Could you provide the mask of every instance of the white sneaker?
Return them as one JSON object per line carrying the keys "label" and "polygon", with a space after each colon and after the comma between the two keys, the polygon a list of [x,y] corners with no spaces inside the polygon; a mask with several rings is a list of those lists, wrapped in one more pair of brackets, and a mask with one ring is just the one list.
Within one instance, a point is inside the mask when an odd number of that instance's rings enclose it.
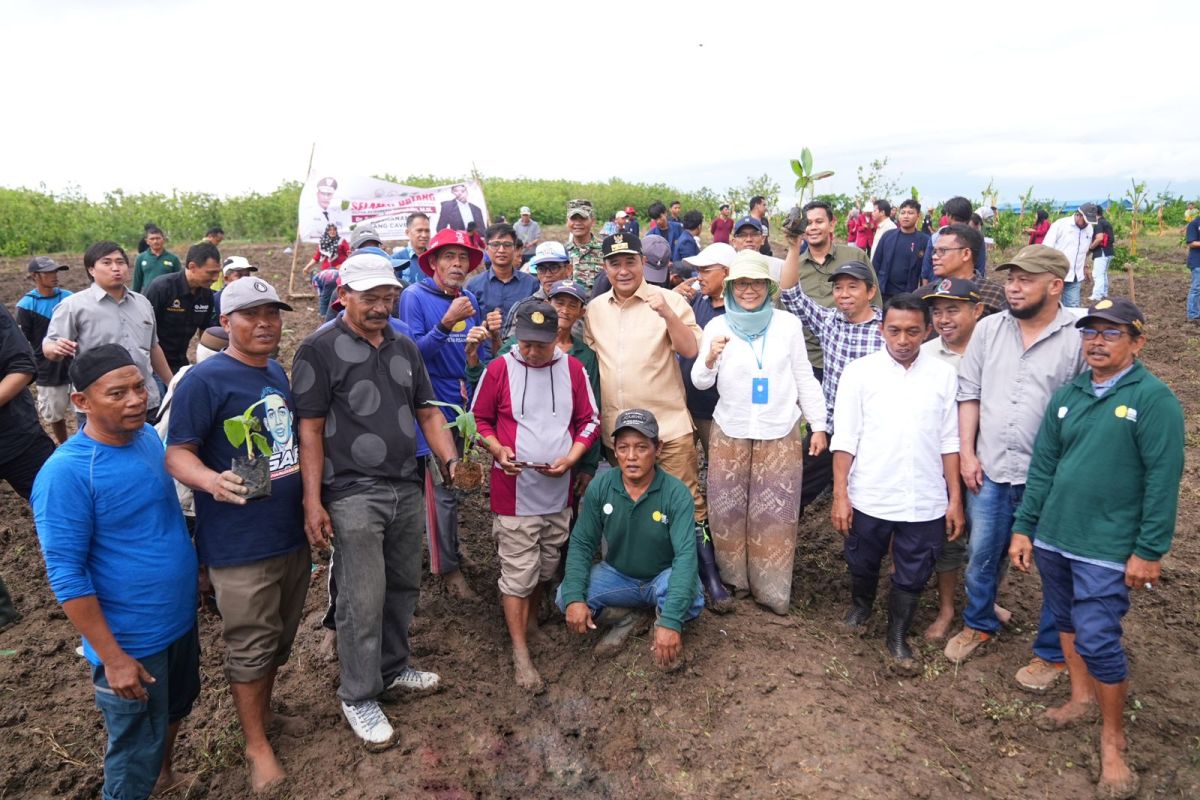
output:
{"label": "white sneaker", "polygon": [[370,749],[383,749],[391,745],[394,731],[377,702],[373,700],[353,704],[341,703],[343,713],[355,734],[366,743]]}
{"label": "white sneaker", "polygon": [[437,690],[440,685],[440,677],[434,673],[417,670],[411,667],[407,667],[386,687],[385,691],[401,690],[416,693],[429,693]]}

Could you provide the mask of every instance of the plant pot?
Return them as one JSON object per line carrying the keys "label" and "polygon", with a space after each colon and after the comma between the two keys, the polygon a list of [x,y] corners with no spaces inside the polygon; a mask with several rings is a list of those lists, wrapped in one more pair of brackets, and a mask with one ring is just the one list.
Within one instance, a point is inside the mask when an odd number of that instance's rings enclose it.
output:
{"label": "plant pot", "polygon": [[484,477],[484,468],[480,462],[471,460],[461,460],[456,466],[452,484],[455,489],[466,492],[476,491],[483,483]]}
{"label": "plant pot", "polygon": [[270,497],[271,492],[270,459],[265,457],[250,459],[242,457],[235,457],[231,463],[231,470],[243,479],[247,492],[244,498],[249,501]]}

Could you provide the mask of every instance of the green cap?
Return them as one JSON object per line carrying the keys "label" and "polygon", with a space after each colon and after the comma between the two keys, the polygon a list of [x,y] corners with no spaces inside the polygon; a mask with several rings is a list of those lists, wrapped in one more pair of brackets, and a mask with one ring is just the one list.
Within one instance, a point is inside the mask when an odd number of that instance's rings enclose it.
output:
{"label": "green cap", "polygon": [[1064,278],[1070,269],[1071,265],[1066,256],[1054,248],[1040,244],[1024,246],[1010,261],[998,265],[995,270],[1019,269],[1029,273],[1049,273],[1059,278]]}

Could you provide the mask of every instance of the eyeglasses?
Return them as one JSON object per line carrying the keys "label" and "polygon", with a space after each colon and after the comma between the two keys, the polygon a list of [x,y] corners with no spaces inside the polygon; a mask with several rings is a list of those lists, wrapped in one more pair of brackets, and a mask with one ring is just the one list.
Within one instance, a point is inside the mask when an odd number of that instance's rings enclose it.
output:
{"label": "eyeglasses", "polygon": [[759,232],[755,231],[743,233],[735,233],[733,238],[742,239],[747,239],[763,235]]}
{"label": "eyeglasses", "polygon": [[735,293],[743,294],[753,292],[761,291],[765,290],[765,281],[734,281],[732,285]]}
{"label": "eyeglasses", "polygon": [[1126,331],[1112,328],[1100,330],[1089,328],[1085,328],[1081,330],[1081,335],[1084,340],[1091,340],[1095,338],[1099,335],[1107,342],[1114,342],[1120,339],[1123,335],[1127,335]]}
{"label": "eyeglasses", "polygon": [[944,257],[949,252],[968,249],[967,247],[936,247],[931,251],[935,257]]}
{"label": "eyeglasses", "polygon": [[510,241],[489,241],[486,245],[490,248],[498,250],[513,249],[515,248],[515,243]]}

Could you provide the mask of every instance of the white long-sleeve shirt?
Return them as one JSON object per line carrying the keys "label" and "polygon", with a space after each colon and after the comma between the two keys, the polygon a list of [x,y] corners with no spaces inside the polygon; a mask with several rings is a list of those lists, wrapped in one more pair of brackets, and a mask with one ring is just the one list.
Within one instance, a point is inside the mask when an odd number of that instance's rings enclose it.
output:
{"label": "white long-sleeve shirt", "polygon": [[1086,256],[1093,237],[1093,226],[1089,224],[1082,229],[1076,226],[1073,215],[1058,220],[1051,224],[1043,243],[1063,253],[1072,265],[1064,280],[1068,282],[1084,281]]}
{"label": "white long-sleeve shirt", "polygon": [[[712,417],[725,435],[734,438],[769,440],[783,438],[791,432],[802,413],[814,432],[823,432],[827,429],[824,396],[808,359],[801,320],[790,314],[776,309],[765,334],[751,344],[731,333],[724,316],[715,318],[706,325],[701,339],[699,355],[692,368],[692,382],[700,390],[716,385],[720,395]],[[712,370],[704,363],[716,337],[730,337]],[[753,403],[755,380],[766,378],[767,403]]]}
{"label": "white long-sleeve shirt", "polygon": [[930,521],[945,515],[949,503],[941,456],[959,451],[956,368],[922,351],[906,370],[885,349],[848,363],[841,376],[834,409],[834,433],[829,449],[849,453],[855,457],[849,473],[848,494],[853,508],[880,519],[902,522]]}

